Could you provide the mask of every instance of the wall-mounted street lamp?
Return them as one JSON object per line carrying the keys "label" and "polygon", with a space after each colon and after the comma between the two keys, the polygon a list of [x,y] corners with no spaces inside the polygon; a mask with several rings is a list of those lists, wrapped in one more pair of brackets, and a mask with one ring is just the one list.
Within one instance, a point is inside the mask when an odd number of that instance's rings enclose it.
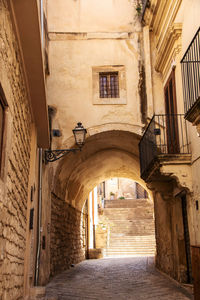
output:
{"label": "wall-mounted street lamp", "polygon": [[73,152],[80,151],[84,144],[87,131],[83,126],[82,123],[79,122],[75,128],[72,131],[74,135],[76,146],[77,144],[78,148],[67,149],[55,150],[45,150],[45,161],[48,162],[52,162],[57,160],[61,158],[67,154],[71,152]]}

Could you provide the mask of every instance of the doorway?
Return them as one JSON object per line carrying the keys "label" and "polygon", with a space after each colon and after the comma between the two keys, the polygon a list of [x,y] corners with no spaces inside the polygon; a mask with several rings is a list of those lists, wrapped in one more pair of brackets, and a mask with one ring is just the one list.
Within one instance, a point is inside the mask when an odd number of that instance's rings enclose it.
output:
{"label": "doorway", "polygon": [[178,121],[177,108],[176,99],[175,78],[175,69],[173,69],[166,84],[164,89],[165,99],[166,120],[166,124],[167,142],[167,149],[169,154],[175,154],[180,153],[179,139],[178,128]]}

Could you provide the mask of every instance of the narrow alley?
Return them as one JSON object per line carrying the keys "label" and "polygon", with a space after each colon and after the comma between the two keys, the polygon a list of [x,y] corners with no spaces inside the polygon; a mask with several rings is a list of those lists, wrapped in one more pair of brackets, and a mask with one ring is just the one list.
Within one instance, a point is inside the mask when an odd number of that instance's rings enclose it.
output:
{"label": "narrow alley", "polygon": [[192,295],[185,289],[181,287],[181,286],[160,273],[154,268],[154,257],[130,257],[128,258],[111,258],[95,260],[87,260],[78,264],[70,269],[57,276],[47,285],[46,292],[48,300],[70,300],[77,299],[81,300],[88,299],[100,299],[104,300],[109,299],[122,300],[120,299],[145,300],[145,299],[152,300],[158,299],[167,300],[180,300],[193,299]]}
{"label": "narrow alley", "polygon": [[189,299],[200,300],[200,67],[200,0],[0,0],[0,300],[82,300],[87,299],[180,300]]}

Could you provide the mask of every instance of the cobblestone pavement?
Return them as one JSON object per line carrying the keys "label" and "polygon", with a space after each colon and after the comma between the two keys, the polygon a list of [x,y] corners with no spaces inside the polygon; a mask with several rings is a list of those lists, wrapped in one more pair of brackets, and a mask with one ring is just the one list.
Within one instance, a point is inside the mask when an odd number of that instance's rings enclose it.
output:
{"label": "cobblestone pavement", "polygon": [[156,300],[160,299],[165,300],[193,299],[190,293],[164,276],[154,269],[153,258],[141,257],[132,257],[130,258],[110,258],[95,260],[87,260],[83,262],[55,277],[48,285],[46,290],[49,297],[48,299],[53,299],[53,296],[57,296],[57,300],[78,299],[82,300],[87,299],[99,299],[103,300],[112,299],[118,300],[125,299],[142,300],[146,299],[150,300],[152,299]]}

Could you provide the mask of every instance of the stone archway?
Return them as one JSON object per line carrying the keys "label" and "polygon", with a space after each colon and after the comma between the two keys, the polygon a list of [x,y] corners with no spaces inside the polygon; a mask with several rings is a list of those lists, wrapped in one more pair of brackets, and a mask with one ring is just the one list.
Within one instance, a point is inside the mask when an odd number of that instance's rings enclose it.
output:
{"label": "stone archway", "polygon": [[96,185],[105,180],[112,177],[126,177],[134,180],[140,183],[143,187],[147,188],[144,182],[140,177],[139,158],[138,144],[140,137],[138,134],[129,131],[111,130],[92,135],[87,139],[82,151],[75,154],[71,153],[60,161],[57,166],[53,182],[53,186],[51,194],[51,202],[52,200],[51,213],[51,275],[58,273],[73,263],[77,263],[85,258],[85,247],[81,240],[81,230],[82,219],[86,216],[82,210],[84,203],[90,192]]}

